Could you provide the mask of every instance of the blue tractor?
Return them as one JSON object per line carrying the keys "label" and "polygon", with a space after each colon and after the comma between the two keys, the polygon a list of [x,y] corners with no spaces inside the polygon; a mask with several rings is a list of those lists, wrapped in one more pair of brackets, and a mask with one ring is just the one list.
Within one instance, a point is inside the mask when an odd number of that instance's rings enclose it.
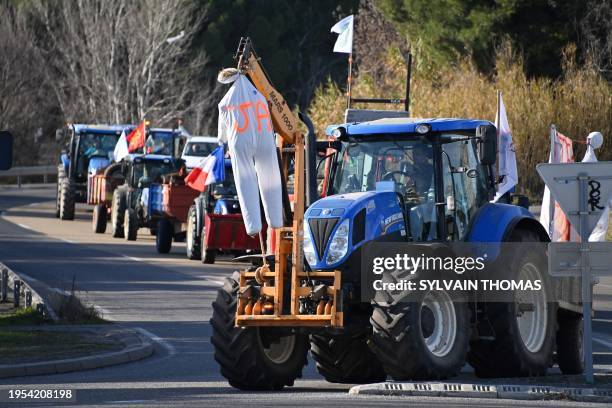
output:
{"label": "blue tractor", "polygon": [[[491,203],[496,187],[495,172],[497,141],[496,127],[486,120],[385,118],[359,123],[355,122],[332,126],[327,129],[330,149],[327,190],[305,210],[303,250],[306,268],[314,274],[329,271],[341,271],[343,327],[314,328],[292,327],[288,333],[281,327],[222,327],[220,318],[229,316],[245,292],[264,293],[255,281],[246,282],[245,291],[238,291],[237,276],[221,289],[213,317],[213,338],[219,355],[228,356],[235,352],[221,340],[256,330],[263,342],[259,351],[257,343],[233,341],[246,362],[245,352],[270,357],[256,372],[267,379],[258,382],[258,388],[290,384],[301,375],[308,347],[320,373],[330,382],[363,383],[381,381],[389,376],[394,380],[447,378],[457,375],[468,361],[479,377],[543,376],[556,359],[564,373],[581,373],[580,344],[581,317],[579,305],[550,299],[546,301],[481,303],[474,299],[458,301],[451,292],[439,290],[386,303],[360,297],[364,265],[361,251],[374,242],[409,242],[427,245],[444,245],[456,242],[524,242],[545,243],[550,239],[543,227],[525,207],[504,202]],[[525,254],[511,260],[508,265],[515,274],[528,273],[550,286],[544,251],[541,255]],[[224,374],[237,388],[249,388],[248,371],[226,367],[223,358],[217,358]],[[314,279],[312,294],[301,299],[300,314],[317,314],[317,306],[324,298],[314,296],[318,282]],[[302,286],[312,285],[304,279]],[[233,309],[220,310],[225,305]]]}
{"label": "blue tractor", "polygon": [[98,125],[72,124],[57,133],[66,139],[66,147],[62,152],[58,166],[57,183],[56,208],[55,216],[63,220],[74,220],[75,204],[87,202],[87,193],[88,173],[99,171],[109,165],[113,159],[113,152],[118,139],[124,129],[129,129],[131,125]]}
{"label": "blue tractor", "polygon": [[[226,279],[213,304],[211,343],[215,346],[215,359],[231,385],[240,389],[274,390],[292,385],[306,363],[309,348],[320,374],[333,383],[368,383],[386,380],[441,379],[456,376],[468,361],[479,377],[543,376],[556,357],[563,374],[581,373],[581,306],[575,302],[576,282],[561,282],[548,276],[546,253],[548,234],[527,208],[529,203],[514,206],[508,196],[491,203],[496,191],[497,129],[490,121],[466,119],[416,119],[408,117],[409,93],[407,88],[404,111],[350,110],[350,101],[398,103],[398,99],[356,99],[350,97],[345,123],[328,127],[328,148],[317,166],[313,126],[305,115],[300,116],[309,133],[300,136],[296,118],[270,83],[248,38],[241,40],[237,53],[239,71],[246,73],[275,109],[270,109],[275,129],[285,143],[279,153],[284,186],[289,186],[288,168],[292,158],[295,166],[293,212],[285,210],[285,226],[276,231],[277,245],[272,258],[260,267],[243,270]],[[480,289],[456,290],[443,287],[423,290],[396,289],[402,269],[389,269],[384,286],[368,296],[373,268],[368,256],[391,244],[406,251],[416,248],[424,253],[457,255],[457,246],[494,247],[487,265],[498,267],[506,280],[540,282],[544,290],[526,293],[512,289],[504,297],[486,298]],[[506,255],[504,242],[540,249]],[[434,271],[437,278],[459,273],[452,267]],[[496,278],[497,269],[483,268],[484,279]]]}

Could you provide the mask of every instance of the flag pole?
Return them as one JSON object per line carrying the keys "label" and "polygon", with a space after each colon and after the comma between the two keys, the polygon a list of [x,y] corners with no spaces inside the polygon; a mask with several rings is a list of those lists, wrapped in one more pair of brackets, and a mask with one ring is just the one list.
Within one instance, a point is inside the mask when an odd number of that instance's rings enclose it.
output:
{"label": "flag pole", "polygon": [[497,136],[497,154],[496,167],[497,171],[496,178],[496,184],[499,184],[500,180],[500,160],[499,156],[500,146],[500,128],[501,122],[500,118],[501,112],[500,113],[501,103],[501,92],[498,88],[497,93],[497,108],[496,117],[495,122],[496,120]]}
{"label": "flag pole", "polygon": [[352,51],[349,55],[348,60],[348,67],[347,88],[347,109],[351,109],[352,92],[351,88],[352,82],[352,61],[353,63],[352,55]]}

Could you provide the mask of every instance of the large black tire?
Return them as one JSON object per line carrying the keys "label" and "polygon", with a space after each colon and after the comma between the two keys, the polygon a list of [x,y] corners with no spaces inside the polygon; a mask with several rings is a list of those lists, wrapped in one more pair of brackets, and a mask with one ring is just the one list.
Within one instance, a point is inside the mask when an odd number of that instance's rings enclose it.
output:
{"label": "large black tire", "polygon": [[56,192],[56,202],[55,217],[58,218],[60,217],[60,206],[61,194],[60,194],[62,179],[58,178]]}
{"label": "large black tire", "polygon": [[[395,380],[408,380],[445,379],[457,375],[465,364],[471,332],[469,307],[467,302],[456,293],[441,290],[424,293],[416,292],[409,294],[410,297],[388,303],[373,302],[373,311],[370,321],[373,328],[372,347],[385,372]],[[444,333],[452,333],[445,344],[428,346],[427,340],[439,332]],[[440,309],[446,311],[443,318],[436,319],[431,306],[442,304]]]}
{"label": "large black tire", "polygon": [[113,193],[111,212],[111,224],[112,236],[115,238],[123,238],[124,234],[124,227],[123,229],[125,211],[126,207],[126,195],[124,191],[117,188]]}
{"label": "large black tire", "polygon": [[339,383],[357,383],[362,384],[386,381],[386,373],[367,343],[371,334],[368,330],[355,333],[346,333],[342,335],[312,334],[310,340],[311,354],[316,364],[317,370],[328,382]]}
{"label": "large black tire", "polygon": [[69,179],[64,179],[61,184],[60,189],[60,201],[59,218],[62,220],[74,220],[75,208],[75,195],[74,186]]}
{"label": "large black tire", "polygon": [[192,260],[201,259],[200,243],[200,239],[197,224],[197,210],[194,204],[189,209],[187,220],[186,243],[186,254],[188,259]]}
{"label": "large black tire", "polygon": [[581,314],[566,312],[560,313],[558,321],[558,329],[556,338],[557,342],[557,362],[562,373],[566,375],[575,375],[584,373],[583,324],[583,319]]}
{"label": "large black tire", "polygon": [[170,221],[165,218],[161,218],[158,222],[157,228],[156,241],[156,248],[157,252],[165,254],[170,252],[172,245],[172,241],[174,233],[173,227]]}
{"label": "large black tire", "polygon": [[94,233],[103,233],[106,231],[107,223],[107,209],[105,205],[100,203],[94,207],[93,212],[92,221],[92,225]]}
{"label": "large black tire", "polygon": [[286,386],[292,386],[296,378],[301,378],[303,368],[307,363],[308,340],[306,335],[300,334],[280,334],[275,328],[253,327],[240,328],[235,326],[235,320],[239,274],[235,272],[232,278],[226,278],[222,287],[218,290],[217,297],[213,304],[213,314],[210,320],[212,331],[211,341],[215,350],[214,357],[221,368],[221,373],[233,387],[244,390],[279,390]]}
{"label": "large black tire", "polygon": [[[521,335],[517,318],[526,313],[536,313],[532,311],[521,312],[516,302],[499,302],[485,303],[486,315],[494,331],[494,340],[474,340],[470,345],[468,360],[474,369],[477,376],[485,378],[506,377],[539,376],[545,375],[548,368],[552,363],[557,323],[557,304],[551,301],[551,295],[548,294],[545,312],[540,315],[546,317],[545,322],[540,323],[537,327],[543,327],[541,338],[543,339],[539,346],[534,345],[529,349]],[[547,261],[546,254],[539,251],[522,251],[508,260],[504,260],[510,267],[511,276],[505,276],[504,279],[518,279],[518,273],[525,268],[536,268],[545,292],[550,290],[550,282],[547,276]],[[520,229],[513,232],[510,238],[509,242],[541,242],[536,233]]]}
{"label": "large black tire", "polygon": [[126,240],[130,241],[134,241],[137,239],[138,225],[138,221],[136,212],[133,208],[129,208],[125,210],[124,219],[124,236]]}
{"label": "large black tire", "polygon": [[206,243],[206,227],[204,226],[200,232],[200,249],[201,259],[202,263],[207,264],[214,264],[215,262],[217,251],[211,248],[207,248]]}

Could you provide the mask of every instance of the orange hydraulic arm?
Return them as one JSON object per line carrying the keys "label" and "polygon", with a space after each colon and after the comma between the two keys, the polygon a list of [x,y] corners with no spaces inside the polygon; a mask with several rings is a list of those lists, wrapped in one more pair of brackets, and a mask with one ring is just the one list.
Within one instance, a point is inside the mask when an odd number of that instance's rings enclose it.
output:
{"label": "orange hydraulic arm", "polygon": [[[282,96],[272,85],[252,47],[249,38],[242,38],[236,56],[238,60],[238,69],[242,74],[247,75],[268,102],[274,130],[283,140],[279,143],[282,153],[283,180],[287,180],[289,165],[292,154],[294,163],[294,203],[291,227],[284,227],[276,230],[275,266],[274,273],[262,267],[255,272],[242,271],[240,281],[240,294],[245,289],[247,280],[256,279],[261,286],[259,299],[240,298],[236,319],[236,326],[342,326],[342,313],[339,308],[340,288],[340,272],[305,272],[303,265],[303,228],[305,204],[304,184],[305,142],[304,135],[298,130],[298,121]],[[330,300],[320,309],[321,313],[313,314],[300,313],[300,299],[310,295],[312,288],[300,284],[306,279],[328,280],[330,284],[327,288],[327,293]],[[284,296],[290,295],[289,313],[284,313]],[[285,281],[290,277],[290,294],[285,294]],[[290,271],[288,260],[289,256],[292,261]]]}

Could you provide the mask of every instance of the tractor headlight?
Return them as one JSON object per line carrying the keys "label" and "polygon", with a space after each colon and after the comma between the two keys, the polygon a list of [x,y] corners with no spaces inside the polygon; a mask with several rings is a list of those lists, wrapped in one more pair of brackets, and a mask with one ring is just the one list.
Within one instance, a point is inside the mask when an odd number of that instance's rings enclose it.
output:
{"label": "tractor headlight", "polygon": [[313,243],[311,239],[308,225],[305,221],[303,224],[303,252],[305,257],[308,264],[312,266],[316,264],[317,260]]}
{"label": "tractor headlight", "polygon": [[326,261],[327,264],[333,264],[337,262],[345,256],[348,250],[349,224],[349,220],[345,219],[339,226],[334,233],[331,238],[330,242],[327,256]]}

